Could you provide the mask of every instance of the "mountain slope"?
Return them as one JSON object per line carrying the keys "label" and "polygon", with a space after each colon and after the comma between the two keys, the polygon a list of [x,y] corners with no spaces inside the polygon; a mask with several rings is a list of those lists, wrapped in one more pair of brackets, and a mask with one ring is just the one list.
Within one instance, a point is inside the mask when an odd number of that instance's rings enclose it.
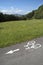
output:
{"label": "mountain slope", "polygon": [[33,19],[31,18],[39,19],[43,19],[43,5],[41,5],[37,10],[33,10],[33,11],[27,14],[26,15],[27,19]]}

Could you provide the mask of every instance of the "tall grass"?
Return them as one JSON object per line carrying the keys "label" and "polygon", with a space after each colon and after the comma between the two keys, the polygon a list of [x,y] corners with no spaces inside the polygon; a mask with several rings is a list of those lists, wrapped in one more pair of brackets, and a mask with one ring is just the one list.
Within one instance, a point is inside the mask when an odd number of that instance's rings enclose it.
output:
{"label": "tall grass", "polygon": [[29,40],[42,36],[43,36],[43,19],[35,20],[34,18],[33,20],[19,21],[14,21],[8,22],[0,23],[0,47],[4,47],[7,46],[18,43]]}

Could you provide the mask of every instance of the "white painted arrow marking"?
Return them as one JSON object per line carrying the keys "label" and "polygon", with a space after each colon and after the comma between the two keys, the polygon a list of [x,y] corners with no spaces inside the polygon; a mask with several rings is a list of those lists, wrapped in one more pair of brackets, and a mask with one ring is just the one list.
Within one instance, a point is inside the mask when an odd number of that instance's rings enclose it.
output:
{"label": "white painted arrow marking", "polygon": [[14,49],[16,50],[11,50],[8,52],[4,54],[11,54],[15,52],[21,50],[19,49]]}

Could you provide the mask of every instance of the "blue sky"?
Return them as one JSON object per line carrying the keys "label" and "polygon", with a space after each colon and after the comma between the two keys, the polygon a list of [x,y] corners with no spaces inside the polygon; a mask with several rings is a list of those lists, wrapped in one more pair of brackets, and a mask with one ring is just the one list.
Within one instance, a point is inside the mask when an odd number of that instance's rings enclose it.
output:
{"label": "blue sky", "polygon": [[4,13],[11,14],[25,14],[31,11],[36,9],[41,5],[43,4],[43,0],[0,0],[0,11]]}

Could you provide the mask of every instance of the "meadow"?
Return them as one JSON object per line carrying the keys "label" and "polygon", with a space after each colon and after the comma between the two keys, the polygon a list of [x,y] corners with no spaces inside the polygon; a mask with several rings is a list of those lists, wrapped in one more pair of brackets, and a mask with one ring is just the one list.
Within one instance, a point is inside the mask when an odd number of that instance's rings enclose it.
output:
{"label": "meadow", "polygon": [[11,45],[12,45],[26,41],[28,41],[35,38],[43,36],[43,19],[35,19],[31,20],[27,20],[17,21],[13,21],[0,23],[0,47],[5,47]]}

